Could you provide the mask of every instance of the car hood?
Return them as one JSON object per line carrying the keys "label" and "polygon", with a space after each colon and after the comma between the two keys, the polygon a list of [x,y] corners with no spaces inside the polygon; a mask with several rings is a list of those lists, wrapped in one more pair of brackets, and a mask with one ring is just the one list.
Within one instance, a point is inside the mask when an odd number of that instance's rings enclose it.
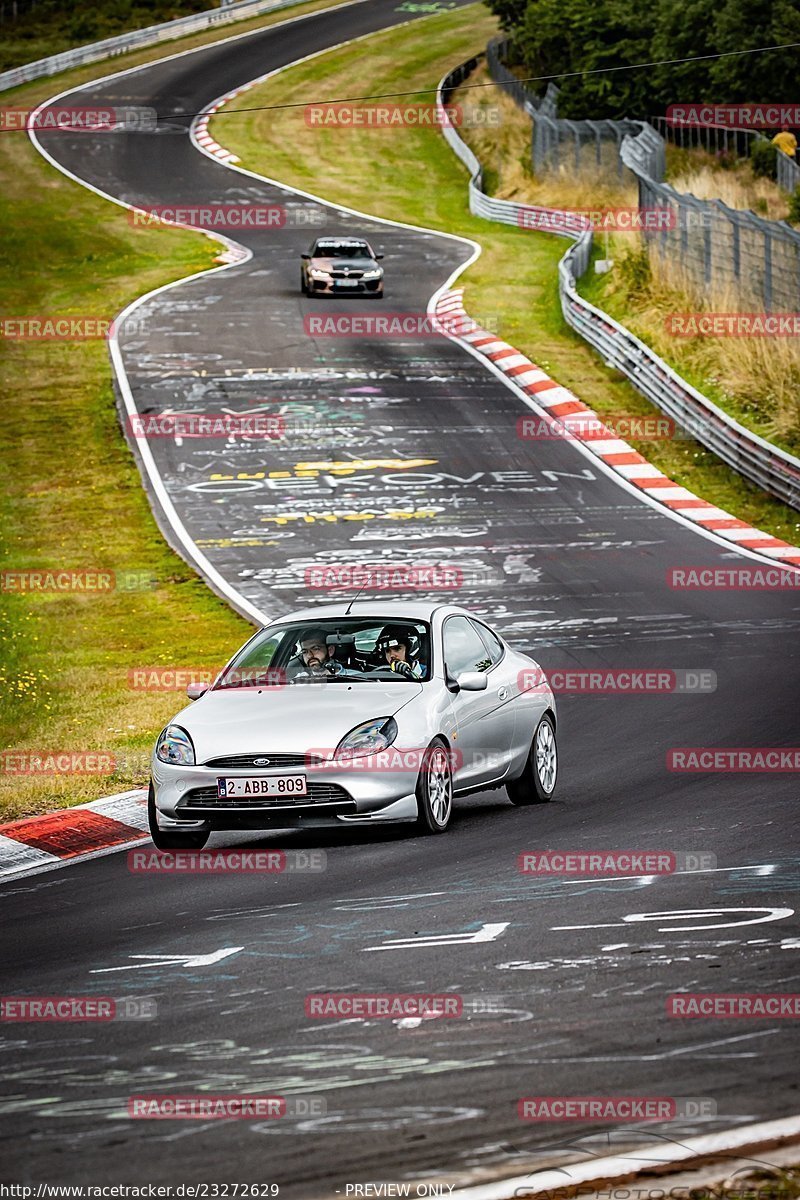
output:
{"label": "car hood", "polygon": [[252,688],[211,691],[182,711],[171,722],[184,728],[192,738],[198,763],[224,755],[240,753],[305,753],[311,748],[333,750],[353,727],[369,719],[393,715],[422,692],[420,683],[334,682],[290,685],[279,689]]}
{"label": "car hood", "polygon": [[347,269],[361,271],[375,269],[378,265],[376,261],[362,257],[348,259],[344,258],[316,257],[311,260],[311,265],[316,268],[328,271],[334,268],[338,270]]}

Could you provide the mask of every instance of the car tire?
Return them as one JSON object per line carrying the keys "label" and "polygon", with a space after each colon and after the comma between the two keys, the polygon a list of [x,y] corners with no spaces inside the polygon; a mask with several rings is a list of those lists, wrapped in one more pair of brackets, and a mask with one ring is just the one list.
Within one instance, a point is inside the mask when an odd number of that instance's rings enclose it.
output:
{"label": "car tire", "polygon": [[535,732],[522,774],[517,779],[506,783],[506,789],[509,800],[516,806],[547,803],[552,799],[556,787],[558,761],[555,728],[552,717],[547,712],[542,718]]}
{"label": "car tire", "polygon": [[417,826],[420,833],[427,834],[440,834],[446,831],[452,813],[453,795],[453,784],[450,752],[442,739],[437,737],[430,743],[424,755],[416,790],[418,809]]}
{"label": "car tire", "polygon": [[384,300],[384,292],[382,288],[373,295],[376,300]]}
{"label": "car tire", "polygon": [[301,270],[300,282],[301,292],[304,296],[308,296],[310,294],[304,272]]}
{"label": "car tire", "polygon": [[198,850],[204,847],[210,836],[210,830],[162,831],[158,825],[158,818],[153,785],[151,781],[148,793],[148,821],[150,836],[157,849],[166,851],[175,850]]}

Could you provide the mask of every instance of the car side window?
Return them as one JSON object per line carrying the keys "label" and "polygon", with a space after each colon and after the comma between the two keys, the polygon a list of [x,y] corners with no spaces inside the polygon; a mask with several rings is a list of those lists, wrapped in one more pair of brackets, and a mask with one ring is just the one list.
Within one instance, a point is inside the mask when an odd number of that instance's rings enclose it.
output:
{"label": "car side window", "polygon": [[444,659],[450,673],[454,678],[464,671],[487,671],[492,663],[483,640],[476,629],[466,617],[454,616],[447,619],[444,626],[443,639]]}
{"label": "car side window", "polygon": [[503,656],[504,648],[498,637],[488,627],[477,621],[470,620],[471,624],[482,638],[487,647],[490,657],[492,666],[499,662]]}

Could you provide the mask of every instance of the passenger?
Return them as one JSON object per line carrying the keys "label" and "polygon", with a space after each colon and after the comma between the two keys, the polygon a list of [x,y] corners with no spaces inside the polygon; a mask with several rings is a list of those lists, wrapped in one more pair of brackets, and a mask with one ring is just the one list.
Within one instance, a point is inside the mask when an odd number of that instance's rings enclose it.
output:
{"label": "passenger", "polygon": [[412,656],[410,647],[414,637],[409,630],[399,626],[386,626],[380,635],[376,644],[376,648],[383,656],[390,670],[405,678],[418,680],[424,678],[425,671],[423,666],[416,658]]}

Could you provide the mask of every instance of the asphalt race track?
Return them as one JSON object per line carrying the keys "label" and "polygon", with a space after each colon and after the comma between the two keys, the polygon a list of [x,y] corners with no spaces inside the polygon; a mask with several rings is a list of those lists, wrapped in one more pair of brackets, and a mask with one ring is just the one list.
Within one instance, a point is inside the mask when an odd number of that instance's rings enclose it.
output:
{"label": "asphalt race track", "polygon": [[[797,1031],[791,1020],[678,1020],[665,1015],[671,992],[790,992],[798,989],[800,867],[797,781],[791,774],[675,774],[665,764],[671,746],[775,747],[797,745],[798,596],[788,591],[677,591],[666,584],[672,566],[755,564],[646,504],[567,443],[516,438],[523,402],[481,364],[452,342],[314,338],[304,333],[303,316],[348,308],[298,293],[299,254],[319,232],[364,232],[385,254],[388,311],[424,312],[429,298],[471,251],[456,240],[364,220],[251,180],[197,153],[185,119],[174,118],[160,134],[41,135],[46,150],[79,178],[131,204],[259,202],[285,205],[291,217],[283,229],[235,235],[251,259],[148,300],[119,338],[138,411],[267,411],[284,415],[288,436],[277,442],[150,441],[166,489],[192,539],[231,586],[269,618],[309,602],[306,569],[325,563],[436,561],[459,567],[465,584],[456,597],[548,667],[650,667],[715,671],[716,691],[697,694],[564,696],[559,703],[561,771],[556,803],[515,810],[498,791],[462,800],[446,837],[421,839],[398,830],[279,834],[247,844],[326,854],[326,870],[267,875],[157,877],[130,873],[124,852],[4,885],[0,957],[18,995],[148,997],[158,1006],[155,1019],[97,1024],[5,1026],[0,1153],[10,1177],[72,1183],[276,1182],[287,1197],[330,1197],[353,1183],[426,1179],[464,1182],[534,1169],[571,1149],[604,1150],[609,1126],[522,1122],[516,1101],[530,1095],[706,1097],[718,1114],[631,1127],[627,1140],[675,1139],[798,1111]],[[368,1],[151,66],[76,94],[75,104],[148,104],[164,116],[197,111],[236,86],[324,47],[410,19],[394,2]],[[600,880],[528,877],[516,869],[521,851],[547,848],[679,850],[714,854],[716,869]],[[126,1116],[130,1095],[201,1092],[304,1096],[311,1109],[271,1121],[135,1121]],[[464,995],[468,1015],[453,1020],[312,1020],[304,1012],[308,992],[445,993]],[[195,661],[188,645],[175,652],[178,663]]]}

